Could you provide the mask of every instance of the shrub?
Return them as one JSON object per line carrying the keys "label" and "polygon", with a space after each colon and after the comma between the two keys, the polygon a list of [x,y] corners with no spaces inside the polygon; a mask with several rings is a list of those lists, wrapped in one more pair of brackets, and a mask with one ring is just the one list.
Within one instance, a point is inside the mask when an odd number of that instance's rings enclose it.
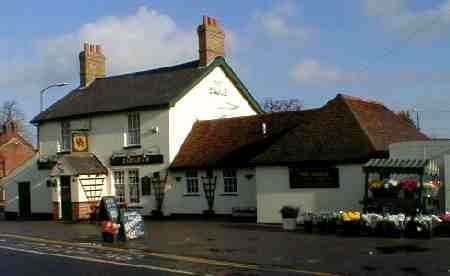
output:
{"label": "shrub", "polygon": [[282,218],[298,218],[299,208],[292,206],[283,206],[281,210],[280,211],[282,215]]}

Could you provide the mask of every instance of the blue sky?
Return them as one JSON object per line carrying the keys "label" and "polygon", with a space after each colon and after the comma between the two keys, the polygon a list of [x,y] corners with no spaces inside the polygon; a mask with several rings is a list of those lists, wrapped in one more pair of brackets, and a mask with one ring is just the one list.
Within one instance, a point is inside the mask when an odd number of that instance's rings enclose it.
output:
{"label": "blue sky", "polygon": [[[39,90],[48,84],[57,81],[68,81],[78,84],[78,54],[84,41],[102,44],[107,56],[109,74],[116,74],[184,62],[197,57],[197,38],[195,30],[204,14],[218,18],[227,32],[227,58],[256,98],[260,100],[269,97],[284,99],[293,98],[301,99],[307,108],[321,106],[338,93],[343,93],[384,102],[390,108],[396,110],[417,108],[420,112],[423,131],[435,137],[450,137],[450,101],[449,97],[450,79],[450,64],[448,60],[450,45],[450,0],[405,0],[267,1],[261,0],[232,2],[228,1],[146,1],[140,0],[106,1],[27,1],[17,0],[4,2],[0,14],[0,101],[16,99],[25,111],[29,119],[39,111]],[[48,105],[77,85],[49,90],[46,99]]]}

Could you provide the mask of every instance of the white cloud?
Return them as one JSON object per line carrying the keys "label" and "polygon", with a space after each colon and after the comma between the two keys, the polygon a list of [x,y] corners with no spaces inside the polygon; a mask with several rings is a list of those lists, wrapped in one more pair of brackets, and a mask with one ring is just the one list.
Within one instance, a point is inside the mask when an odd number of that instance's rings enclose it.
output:
{"label": "white cloud", "polygon": [[276,4],[271,10],[263,12],[258,12],[254,17],[256,23],[260,25],[267,35],[273,38],[304,40],[310,35],[311,31],[310,29],[302,25],[298,24],[293,24],[290,19],[295,18],[297,7],[294,1],[290,0],[284,2]]}
{"label": "white cloud", "polygon": [[317,60],[313,59],[306,59],[306,60],[296,65],[291,69],[290,73],[290,77],[293,82],[299,85],[323,86],[327,86],[339,83],[345,80],[348,77],[340,70],[335,68],[324,66]]}
{"label": "white cloud", "polygon": [[419,10],[412,9],[408,0],[363,0],[364,12],[368,17],[378,19],[387,33],[394,37],[403,38],[412,38],[418,41],[437,39],[444,37],[446,38],[450,28],[450,0],[445,1],[439,5],[425,9]]}
{"label": "white cloud", "polygon": [[356,71],[350,71],[328,65],[324,65],[319,60],[309,58],[293,66],[289,73],[290,78],[294,84],[301,86],[327,87],[340,85],[365,84],[373,84],[377,85],[382,84],[388,86],[394,86],[399,84],[408,85],[415,83],[419,83],[423,84],[424,82],[437,83],[450,83],[450,72],[420,72],[407,70],[403,70],[392,72],[380,73],[376,72]]}
{"label": "white cloud", "polygon": [[[11,61],[6,65],[0,66],[0,88],[23,90],[28,83],[41,87],[56,81],[69,81],[78,82],[79,70],[78,54],[82,49],[83,42],[101,44],[107,59],[107,71],[109,75],[149,69],[162,66],[168,66],[193,60],[198,58],[198,50],[196,26],[180,27],[170,16],[162,14],[146,7],[141,7],[132,15],[121,17],[111,16],[99,18],[95,22],[84,24],[76,31],[52,38],[33,42],[35,54],[31,60]],[[226,46],[228,54],[235,52],[244,43],[236,33],[226,30]]]}

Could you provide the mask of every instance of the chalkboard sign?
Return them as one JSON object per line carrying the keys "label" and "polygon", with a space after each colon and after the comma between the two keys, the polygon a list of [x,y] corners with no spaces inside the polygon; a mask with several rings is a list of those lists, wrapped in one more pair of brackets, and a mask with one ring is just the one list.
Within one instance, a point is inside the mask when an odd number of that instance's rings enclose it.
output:
{"label": "chalkboard sign", "polygon": [[138,238],[144,236],[144,222],[142,216],[136,211],[124,211],[121,215],[121,222],[123,226],[124,233],[127,240],[137,239]]}
{"label": "chalkboard sign", "polygon": [[113,222],[114,223],[119,223],[119,210],[116,199],[114,196],[106,196],[102,198],[100,206],[99,219],[99,220],[103,221],[105,220],[109,220]]}

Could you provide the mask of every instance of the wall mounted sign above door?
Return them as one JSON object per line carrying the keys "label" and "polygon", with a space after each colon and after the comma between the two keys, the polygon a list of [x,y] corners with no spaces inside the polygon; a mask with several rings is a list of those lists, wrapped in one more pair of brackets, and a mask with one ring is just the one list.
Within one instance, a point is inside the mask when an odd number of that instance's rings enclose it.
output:
{"label": "wall mounted sign above door", "polygon": [[163,159],[163,155],[159,154],[154,154],[156,155],[141,155],[119,156],[112,156],[110,160],[110,165],[113,166],[117,166],[138,165],[160,164],[164,162]]}
{"label": "wall mounted sign above door", "polygon": [[88,150],[88,138],[86,133],[73,133],[72,136],[72,150],[75,152],[87,152]]}

